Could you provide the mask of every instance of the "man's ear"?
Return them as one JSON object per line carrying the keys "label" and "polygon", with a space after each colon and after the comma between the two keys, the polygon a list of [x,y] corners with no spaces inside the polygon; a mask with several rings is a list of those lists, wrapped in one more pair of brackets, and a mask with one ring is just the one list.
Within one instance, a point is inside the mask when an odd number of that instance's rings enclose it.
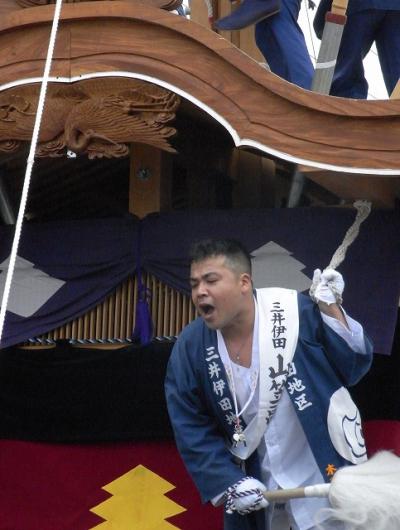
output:
{"label": "man's ear", "polygon": [[240,278],[241,284],[242,289],[245,291],[252,291],[253,287],[252,279],[250,274],[248,273],[242,273]]}

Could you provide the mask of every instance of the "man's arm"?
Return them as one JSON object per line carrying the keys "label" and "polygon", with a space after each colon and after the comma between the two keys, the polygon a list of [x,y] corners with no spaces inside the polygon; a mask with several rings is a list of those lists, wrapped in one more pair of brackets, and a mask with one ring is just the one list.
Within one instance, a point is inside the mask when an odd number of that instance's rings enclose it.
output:
{"label": "man's arm", "polygon": [[344,286],[344,281],[342,275],[337,271],[330,269],[325,270],[322,274],[318,268],[314,273],[313,282],[310,291],[311,298],[317,303],[324,322],[328,326],[347,342],[351,349],[360,353],[366,353],[367,348],[362,326],[347,315],[341,305]]}
{"label": "man's arm", "polygon": [[337,303],[333,303],[329,304],[325,302],[319,301],[318,306],[321,312],[331,317],[336,319],[344,325],[348,329],[350,329],[344,314],[341,308]]}
{"label": "man's arm", "polygon": [[195,341],[188,344],[187,340],[182,340],[182,335],[175,345],[168,364],[165,382],[165,390],[168,410],[175,437],[177,447],[185,464],[201,495],[203,502],[207,502],[226,490],[233,484],[244,478],[245,474],[235,462],[233,456],[228,449],[216,417],[211,412],[204,401],[202,384],[194,367],[199,360],[196,355],[189,355],[188,348],[192,352],[196,350]]}
{"label": "man's arm", "polygon": [[[372,345],[364,333],[361,325],[346,314],[341,306],[344,287],[344,280],[340,273],[332,269],[322,271],[318,269],[314,271],[313,283],[310,289],[310,297],[318,306],[324,325],[323,344],[327,355],[343,376],[346,385],[350,386],[356,383],[366,372],[369,368],[372,360]],[[340,343],[339,338],[345,342]]]}

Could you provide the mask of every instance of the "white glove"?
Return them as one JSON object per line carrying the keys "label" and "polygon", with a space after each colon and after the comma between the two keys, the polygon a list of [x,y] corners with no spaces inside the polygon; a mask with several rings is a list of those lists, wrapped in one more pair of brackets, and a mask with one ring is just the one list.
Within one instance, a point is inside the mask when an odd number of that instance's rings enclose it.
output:
{"label": "white glove", "polygon": [[315,303],[324,302],[329,305],[335,303],[342,304],[342,296],[345,284],[341,274],[333,269],[326,269],[321,273],[321,269],[315,269],[313,277],[313,281],[310,290],[310,296]]}
{"label": "white glove", "polygon": [[226,492],[226,512],[230,514],[235,511],[242,515],[265,508],[270,504],[268,502],[264,497],[262,493],[266,491],[265,485],[258,480],[252,477],[245,477],[230,487]]}

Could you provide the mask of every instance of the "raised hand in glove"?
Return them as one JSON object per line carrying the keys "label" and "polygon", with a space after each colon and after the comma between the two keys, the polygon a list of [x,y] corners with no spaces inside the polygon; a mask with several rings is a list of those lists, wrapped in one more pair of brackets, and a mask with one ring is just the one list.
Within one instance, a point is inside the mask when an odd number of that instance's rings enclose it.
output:
{"label": "raised hand in glove", "polygon": [[321,273],[321,269],[315,269],[313,277],[313,281],[310,290],[310,296],[315,303],[324,302],[329,305],[335,303],[340,305],[343,301],[342,296],[345,284],[341,274],[333,269],[326,269]]}
{"label": "raised hand in glove", "polygon": [[226,498],[225,505],[227,513],[232,513],[235,511],[243,516],[253,511],[259,510],[268,506],[268,501],[264,498],[263,494],[266,490],[265,485],[253,477],[246,477],[233,484],[226,492]]}

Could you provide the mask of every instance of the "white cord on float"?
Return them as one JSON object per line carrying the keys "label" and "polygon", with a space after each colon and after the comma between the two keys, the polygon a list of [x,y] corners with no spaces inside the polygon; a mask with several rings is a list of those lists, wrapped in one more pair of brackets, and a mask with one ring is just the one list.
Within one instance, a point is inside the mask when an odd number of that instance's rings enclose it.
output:
{"label": "white cord on float", "polygon": [[0,310],[0,346],[2,337],[6,312],[15,265],[25,212],[35,154],[38,141],[43,112],[48,82],[54,50],[62,4],[62,0],[56,0],[55,10],[50,37],[43,78],[42,80],[34,126],[25,175],[21,198],[12,247],[7,272]]}
{"label": "white cord on float", "polygon": [[327,268],[335,269],[344,261],[348,247],[352,244],[359,234],[360,226],[365,219],[367,218],[371,211],[371,202],[364,200],[358,200],[353,203],[354,207],[357,211],[356,217],[353,223],[347,231],[341,244],[337,249],[333,255],[331,259],[330,263]]}

